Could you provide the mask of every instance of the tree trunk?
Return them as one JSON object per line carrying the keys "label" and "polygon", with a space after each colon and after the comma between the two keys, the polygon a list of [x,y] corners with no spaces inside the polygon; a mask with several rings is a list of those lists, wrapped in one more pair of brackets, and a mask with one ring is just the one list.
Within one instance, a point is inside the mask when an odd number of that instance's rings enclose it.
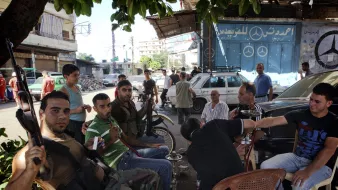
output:
{"label": "tree trunk", "polygon": [[6,63],[9,58],[9,54],[5,42],[5,38],[9,38],[14,45],[14,48],[18,46],[29,34],[30,32],[37,23],[44,10],[46,4],[48,0],[12,0],[9,6],[5,10],[0,17],[0,67]]}

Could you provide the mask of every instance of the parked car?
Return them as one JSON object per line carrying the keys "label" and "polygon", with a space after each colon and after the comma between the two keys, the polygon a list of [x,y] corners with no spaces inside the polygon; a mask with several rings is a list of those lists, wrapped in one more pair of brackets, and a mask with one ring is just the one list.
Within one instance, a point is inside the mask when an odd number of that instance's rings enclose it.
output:
{"label": "parked car", "polygon": [[[34,84],[28,86],[29,90],[31,94],[34,98],[37,102],[38,101],[41,99],[41,95],[42,87],[43,77],[39,77],[34,83]],[[51,78],[53,78],[55,82],[55,85],[54,90],[60,90],[65,83],[66,85],[66,81],[64,77],[59,75],[52,75]],[[80,84],[77,84],[80,90],[82,89]]]}
{"label": "parked car", "polygon": [[157,80],[154,79],[156,83],[156,85],[158,89],[158,91],[163,91],[164,85],[164,76],[161,76],[156,79]]}
{"label": "parked car", "polygon": [[[189,81],[192,87],[196,94],[196,98],[193,103],[192,113],[199,113],[203,112],[204,106],[207,102],[211,101],[210,94],[212,90],[218,90],[220,94],[220,100],[224,101],[230,106],[234,106],[238,104],[238,92],[239,88],[243,82],[249,81],[242,75],[238,72],[224,72],[220,73],[213,73],[212,75],[209,73],[200,73],[196,75]],[[168,89],[167,97],[174,107],[176,104],[176,86],[174,85]]]}
{"label": "parked car", "polygon": [[118,82],[118,74],[107,74],[109,75],[105,75],[103,80],[103,84],[106,86],[116,86]]}
{"label": "parked car", "polygon": [[132,85],[134,90],[138,90],[139,92],[143,92],[143,81],[145,80],[145,76],[143,75],[131,75],[133,76],[128,76],[127,80],[129,80],[130,81]]}
{"label": "parked car", "polygon": [[[27,71],[26,74],[27,81],[28,85],[33,84],[36,80],[37,79],[40,77],[42,77],[42,72],[41,72],[37,70],[32,70],[34,71]],[[49,76],[63,76],[61,72],[59,72],[47,71]]]}
{"label": "parked car", "polygon": [[[335,87],[336,91],[335,98],[333,104],[330,109],[333,113],[338,114],[338,70],[334,70],[309,76],[297,82],[293,85],[287,89],[279,96],[271,102],[259,103],[262,108],[263,112],[263,117],[272,117],[285,115],[289,111],[308,108],[309,98],[312,92],[312,90],[317,84],[322,82],[329,83]],[[259,164],[265,160],[275,155],[288,152],[292,152],[293,148],[296,128],[293,124],[289,124],[286,126],[280,126],[274,127],[267,129],[263,129],[267,135],[255,144],[256,154],[258,157],[257,161]]]}

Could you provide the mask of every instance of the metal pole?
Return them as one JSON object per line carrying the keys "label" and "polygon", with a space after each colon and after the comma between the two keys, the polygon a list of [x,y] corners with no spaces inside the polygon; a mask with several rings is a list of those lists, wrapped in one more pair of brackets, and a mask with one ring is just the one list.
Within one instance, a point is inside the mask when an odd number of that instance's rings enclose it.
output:
{"label": "metal pole", "polygon": [[212,46],[211,39],[211,25],[209,25],[209,40],[208,49],[209,51],[208,52],[209,56],[208,54],[209,64],[209,68],[211,71],[211,64],[212,66],[211,59],[211,44]]}

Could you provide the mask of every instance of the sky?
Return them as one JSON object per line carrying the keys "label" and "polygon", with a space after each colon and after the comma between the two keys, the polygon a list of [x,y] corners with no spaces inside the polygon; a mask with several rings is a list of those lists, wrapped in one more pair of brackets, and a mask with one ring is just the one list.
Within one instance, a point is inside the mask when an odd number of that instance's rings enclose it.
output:
{"label": "sky", "polygon": [[[78,45],[78,53],[85,53],[90,54],[94,57],[96,62],[100,62],[104,59],[110,61],[112,57],[112,40],[111,25],[110,16],[114,11],[111,6],[112,0],[103,0],[101,4],[94,4],[94,8],[92,8],[92,15],[89,17],[85,16],[81,16],[76,19],[76,24],[79,25],[91,23],[91,34],[76,34],[76,38]],[[130,46],[130,37],[134,35],[134,47],[138,41],[142,40],[142,41],[150,39],[157,38],[156,33],[154,29],[147,20],[145,20],[140,16],[136,16],[135,24],[132,27],[132,32],[126,32],[121,29],[117,29],[115,32],[115,47],[117,56],[119,56],[121,62],[125,54],[123,49],[123,45]],[[180,8],[179,2],[171,5],[174,10],[179,10]]]}

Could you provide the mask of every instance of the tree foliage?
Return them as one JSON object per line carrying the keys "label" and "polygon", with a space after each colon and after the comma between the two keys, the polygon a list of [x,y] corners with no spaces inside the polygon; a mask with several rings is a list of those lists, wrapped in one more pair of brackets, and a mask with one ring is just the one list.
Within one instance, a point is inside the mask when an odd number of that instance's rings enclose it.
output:
{"label": "tree foliage", "polygon": [[156,61],[160,63],[160,68],[166,68],[168,64],[168,52],[164,51],[161,52],[157,54],[152,55],[154,61]]}
{"label": "tree foliage", "polygon": [[[125,31],[131,32],[131,25],[134,24],[136,15],[140,15],[144,18],[148,15],[158,15],[160,19],[166,16],[170,16],[174,13],[170,4],[178,2],[176,0],[112,0],[112,8],[115,12],[111,15],[110,19],[112,23],[112,31],[120,27]],[[238,8],[240,17],[246,13],[250,6],[252,6],[255,13],[259,15],[261,8],[259,0],[199,0],[196,6],[196,10],[198,14],[199,21],[204,21],[209,24],[217,22],[219,17],[223,16],[228,6],[233,5],[238,5],[239,9]],[[92,7],[94,6],[93,3],[101,3],[101,0],[54,0],[54,5],[56,10],[59,11],[63,8],[69,14],[75,11],[77,16],[83,15],[90,16]]]}
{"label": "tree foliage", "polygon": [[79,59],[93,62],[95,61],[94,57],[90,54],[83,53],[79,53],[78,55],[77,53],[77,57],[76,55],[77,59]]}
{"label": "tree foliage", "polygon": [[160,62],[151,58],[147,56],[143,56],[139,59],[141,60],[139,61],[141,65],[140,65],[143,69],[150,68],[154,70],[157,70],[161,68],[162,67]]}

